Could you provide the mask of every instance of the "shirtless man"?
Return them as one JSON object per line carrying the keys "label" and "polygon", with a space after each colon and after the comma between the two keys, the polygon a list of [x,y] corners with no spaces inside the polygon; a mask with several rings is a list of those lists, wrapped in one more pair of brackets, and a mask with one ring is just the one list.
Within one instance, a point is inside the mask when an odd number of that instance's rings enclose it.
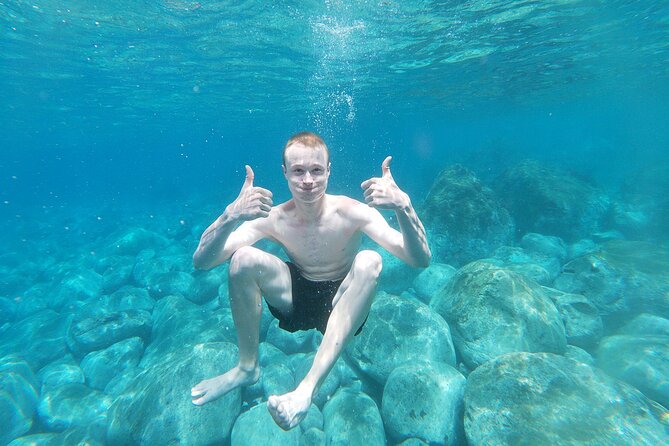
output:
{"label": "shirtless man", "polygon": [[[203,405],[238,387],[251,385],[259,379],[258,350],[262,295],[280,323],[280,327],[289,331],[316,328],[325,333],[309,372],[293,392],[268,397],[268,408],[275,422],[287,431],[301,422],[311,405],[311,400],[347,344],[362,328],[371,306],[382,265],[381,256],[373,250],[359,250],[363,233],[388,251],[413,267],[427,267],[431,258],[424,229],[407,195],[398,188],[390,172],[390,156],[382,162],[382,176],[362,182],[366,204],[347,197],[325,194],[330,173],[329,152],[321,137],[305,132],[293,136],[285,145],[283,157],[283,172],[292,196],[291,200],[273,207],[271,191],[253,186],[254,176],[252,168],[246,165],[246,178],[239,195],[204,232],[193,258],[195,268],[211,269],[229,259],[229,292],[232,312],[238,335],[239,359],[237,366],[219,376],[201,382],[191,389],[192,404]],[[262,239],[269,239],[281,245],[290,259],[288,263],[251,245]],[[377,209],[395,210],[400,231],[393,229]]]}

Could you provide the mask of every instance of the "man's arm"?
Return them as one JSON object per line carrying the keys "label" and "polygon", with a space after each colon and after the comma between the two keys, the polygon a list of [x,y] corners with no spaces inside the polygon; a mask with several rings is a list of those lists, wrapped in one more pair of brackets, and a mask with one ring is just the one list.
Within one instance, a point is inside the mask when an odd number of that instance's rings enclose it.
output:
{"label": "man's arm", "polygon": [[[251,245],[263,237],[262,225],[255,219],[268,217],[272,204],[272,193],[265,189],[253,186],[254,174],[251,167],[246,165],[246,178],[239,195],[211,225],[204,231],[193,257],[194,267],[200,269],[210,269],[226,261],[239,247]],[[240,222],[243,222],[238,229],[234,230]]]}
{"label": "man's arm", "polygon": [[362,231],[387,250],[413,267],[427,267],[431,259],[431,253],[428,246],[425,230],[412,205],[409,196],[399,189],[390,172],[390,162],[393,157],[387,157],[382,164],[382,177],[370,179],[362,183],[366,203],[371,208],[395,210],[401,233],[392,229],[377,209],[369,209],[363,217],[363,223]]}

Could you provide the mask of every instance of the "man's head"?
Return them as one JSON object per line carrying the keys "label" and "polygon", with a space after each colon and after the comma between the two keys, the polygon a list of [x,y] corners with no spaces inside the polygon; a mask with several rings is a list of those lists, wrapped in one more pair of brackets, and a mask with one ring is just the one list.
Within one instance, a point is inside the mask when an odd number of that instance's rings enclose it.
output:
{"label": "man's head", "polygon": [[330,171],[329,152],[325,143],[318,135],[308,132],[303,132],[295,135],[289,139],[285,146],[283,154],[283,170],[290,190],[294,198],[303,202],[315,202],[323,196],[327,187]]}

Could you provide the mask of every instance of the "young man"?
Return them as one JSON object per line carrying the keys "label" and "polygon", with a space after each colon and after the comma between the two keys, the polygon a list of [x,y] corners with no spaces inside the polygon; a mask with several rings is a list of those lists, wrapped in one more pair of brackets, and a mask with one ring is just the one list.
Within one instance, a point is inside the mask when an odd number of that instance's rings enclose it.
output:
{"label": "young man", "polygon": [[[398,188],[390,172],[390,156],[382,162],[382,176],[361,183],[366,204],[347,197],[325,194],[330,173],[329,152],[323,140],[313,133],[303,132],[290,138],[283,152],[283,172],[293,199],[273,207],[271,191],[253,186],[254,172],[246,165],[246,179],[239,195],[205,231],[193,258],[195,267],[210,269],[230,259],[229,274],[229,293],[234,320],[238,334],[239,364],[222,375],[201,382],[192,388],[193,403],[200,406],[240,386],[247,386],[259,380],[258,350],[262,295],[273,313],[279,320],[281,328],[291,331],[317,328],[325,334],[309,372],[293,392],[268,398],[268,408],[275,422],[285,430],[294,428],[306,415],[314,395],[352,337],[359,332],[369,312],[382,266],[381,255],[371,250],[358,251],[363,233],[388,251],[413,267],[427,267],[431,258],[424,229],[407,195]],[[290,259],[288,263],[251,245],[262,239],[269,239],[281,245]],[[392,229],[377,209],[395,210],[400,231]]]}

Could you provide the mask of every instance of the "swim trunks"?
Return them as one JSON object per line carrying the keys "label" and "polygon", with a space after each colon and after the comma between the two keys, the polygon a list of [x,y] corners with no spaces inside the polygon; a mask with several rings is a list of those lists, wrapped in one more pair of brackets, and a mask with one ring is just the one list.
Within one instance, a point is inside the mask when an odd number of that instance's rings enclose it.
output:
{"label": "swim trunks", "polygon": [[[312,281],[302,276],[297,266],[290,262],[286,262],[291,274],[293,310],[288,316],[268,303],[269,310],[279,321],[279,327],[290,332],[315,328],[324,334],[332,309],[332,301],[343,280],[325,281]],[[357,336],[361,331],[366,319],[355,334]]]}

